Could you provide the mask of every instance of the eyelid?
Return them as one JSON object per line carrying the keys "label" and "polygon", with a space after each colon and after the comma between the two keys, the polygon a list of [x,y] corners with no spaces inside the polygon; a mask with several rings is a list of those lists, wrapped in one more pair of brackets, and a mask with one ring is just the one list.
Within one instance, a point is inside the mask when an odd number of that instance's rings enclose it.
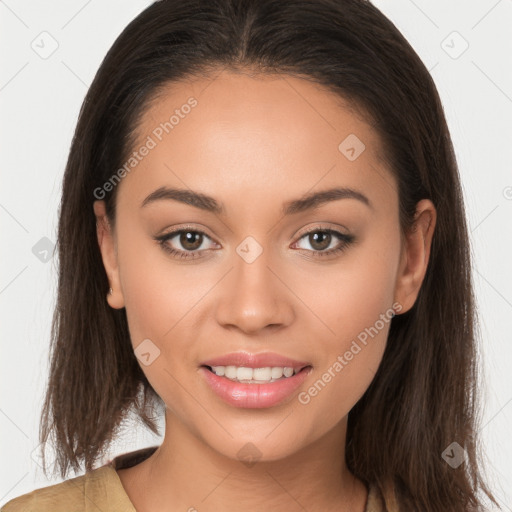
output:
{"label": "eyelid", "polygon": [[330,222],[322,223],[321,221],[303,229],[305,230],[300,230],[294,234],[294,238],[301,238],[305,235],[317,231],[334,231],[346,236],[350,236],[349,230],[344,226],[336,224],[328,223]]}
{"label": "eyelid", "polygon": [[208,232],[207,228],[205,228],[200,225],[196,225],[187,223],[181,225],[179,224],[170,228],[167,232],[167,228],[166,228],[157,234],[156,237],[162,237],[173,234],[174,235],[181,231],[188,231],[201,233],[206,235],[210,238],[214,238]]}

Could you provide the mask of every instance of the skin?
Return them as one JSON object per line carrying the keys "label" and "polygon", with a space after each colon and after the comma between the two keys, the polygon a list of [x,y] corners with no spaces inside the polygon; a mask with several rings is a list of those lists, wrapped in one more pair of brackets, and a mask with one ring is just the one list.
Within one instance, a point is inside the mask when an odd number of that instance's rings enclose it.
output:
{"label": "skin", "polygon": [[[226,404],[210,390],[198,370],[203,360],[241,350],[256,353],[271,351],[309,363],[314,367],[299,391],[307,390],[349,349],[353,340],[397,303],[401,314],[413,307],[426,271],[436,216],[434,205],[427,199],[418,203],[415,229],[400,238],[397,184],[382,158],[382,140],[365,120],[333,93],[312,82],[283,75],[257,77],[223,70],[214,78],[200,78],[170,85],[145,113],[137,129],[141,142],[192,95],[199,102],[119,184],[115,229],[107,220],[103,201],[94,202],[100,250],[113,293],[106,298],[112,308],[126,308],[133,348],[149,337],[161,354],[148,366],[140,365],[149,381],[166,405],[165,437],[160,448],[146,461],[118,473],[126,492],[138,511],[213,510],[364,511],[368,488],[349,472],[344,462],[347,419],[349,411],[368,388],[381,361],[389,330],[389,321],[307,405],[298,402],[296,393],[277,406],[261,409],[241,409]],[[152,238],[187,224],[207,234],[194,259],[185,260],[171,256]],[[336,186],[350,187],[364,193],[372,207],[350,197],[321,204],[318,208],[286,216],[280,212],[283,202]],[[174,200],[160,200],[140,208],[145,197],[163,185],[207,193],[225,206],[224,214],[214,214]],[[314,228],[331,228],[356,237],[344,250],[330,256],[317,256],[323,249],[303,233]],[[352,162],[337,147],[350,134],[356,134],[367,148]],[[263,247],[263,253],[249,265],[235,250],[250,235]],[[247,442],[257,446],[261,458],[249,468],[236,454]],[[178,235],[166,244],[185,252]],[[334,236],[328,248],[337,248],[342,242]]]}

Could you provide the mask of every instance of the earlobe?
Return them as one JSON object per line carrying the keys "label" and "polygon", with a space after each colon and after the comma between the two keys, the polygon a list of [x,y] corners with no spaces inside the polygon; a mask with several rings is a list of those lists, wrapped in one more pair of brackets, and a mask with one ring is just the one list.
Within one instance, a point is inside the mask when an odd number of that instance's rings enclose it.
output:
{"label": "earlobe", "polygon": [[124,307],[124,299],[120,285],[119,270],[117,259],[117,254],[113,231],[109,222],[106,212],[105,202],[97,200],[93,204],[94,212],[96,217],[97,237],[99,247],[103,263],[109,282],[110,290],[106,290],[106,299],[110,306],[115,309],[120,309]]}
{"label": "earlobe", "polygon": [[404,244],[402,248],[401,256],[395,289],[395,301],[403,305],[399,313],[404,313],[412,308],[417,298],[427,270],[430,254],[431,244],[436,223],[436,210],[432,202],[426,199],[419,201],[416,208],[415,221],[409,232],[405,234]]}

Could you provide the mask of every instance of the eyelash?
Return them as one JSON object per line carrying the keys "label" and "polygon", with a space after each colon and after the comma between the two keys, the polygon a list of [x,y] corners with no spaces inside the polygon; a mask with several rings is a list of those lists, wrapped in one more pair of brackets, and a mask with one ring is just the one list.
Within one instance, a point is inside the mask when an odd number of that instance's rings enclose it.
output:
{"label": "eyelash", "polygon": [[[194,229],[181,228],[161,236],[154,238],[165,251],[175,257],[181,259],[198,259],[195,255],[202,251],[182,251],[171,248],[167,243],[169,240],[183,233],[191,233],[200,234],[208,238],[210,238],[206,233],[200,230]],[[299,241],[311,234],[316,233],[328,233],[340,239],[340,245],[336,248],[325,251],[306,250],[309,252],[313,252],[316,257],[320,257],[331,256],[340,253],[348,248],[355,238],[353,235],[345,234],[333,229],[325,228],[323,229],[315,228],[302,234],[298,240]]]}

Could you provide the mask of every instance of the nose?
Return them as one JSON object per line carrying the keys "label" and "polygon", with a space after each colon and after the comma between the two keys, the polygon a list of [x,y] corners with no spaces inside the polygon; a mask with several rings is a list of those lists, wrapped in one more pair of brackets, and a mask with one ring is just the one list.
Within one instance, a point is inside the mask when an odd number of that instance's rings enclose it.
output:
{"label": "nose", "polygon": [[275,330],[290,325],[296,317],[293,302],[294,295],[287,285],[283,272],[275,269],[265,250],[254,261],[249,262],[240,257],[235,253],[233,260],[233,268],[222,281],[216,309],[216,318],[218,323],[224,327],[238,329],[246,334],[256,334],[264,330]]}

